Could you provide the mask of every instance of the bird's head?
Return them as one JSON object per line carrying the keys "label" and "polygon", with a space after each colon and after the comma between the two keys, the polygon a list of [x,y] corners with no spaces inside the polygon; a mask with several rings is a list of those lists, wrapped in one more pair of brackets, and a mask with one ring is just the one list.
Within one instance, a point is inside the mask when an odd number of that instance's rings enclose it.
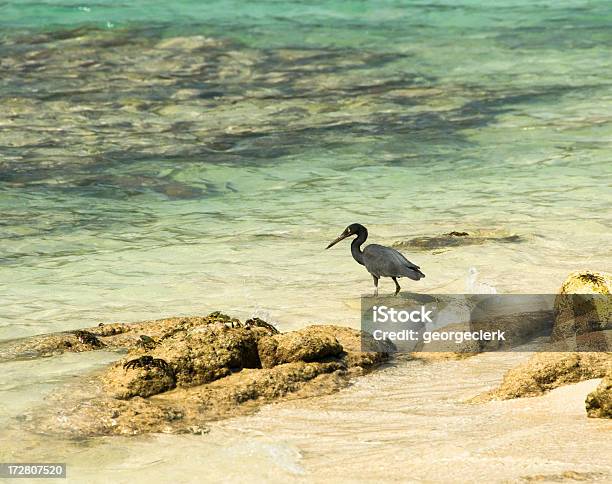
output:
{"label": "bird's head", "polygon": [[345,230],[334,240],[325,248],[328,249],[336,244],[342,240],[353,235],[356,235],[365,232],[367,235],[367,231],[363,225],[357,223],[353,223],[345,228]]}

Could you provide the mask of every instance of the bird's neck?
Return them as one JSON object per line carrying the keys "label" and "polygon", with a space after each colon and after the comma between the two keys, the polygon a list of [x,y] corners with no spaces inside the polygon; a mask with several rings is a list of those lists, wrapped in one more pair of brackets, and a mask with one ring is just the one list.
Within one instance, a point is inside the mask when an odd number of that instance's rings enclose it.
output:
{"label": "bird's neck", "polygon": [[351,252],[353,257],[359,264],[364,265],[363,258],[363,252],[361,249],[361,245],[364,243],[368,236],[367,230],[364,227],[364,230],[359,232],[357,237],[352,241],[351,246]]}

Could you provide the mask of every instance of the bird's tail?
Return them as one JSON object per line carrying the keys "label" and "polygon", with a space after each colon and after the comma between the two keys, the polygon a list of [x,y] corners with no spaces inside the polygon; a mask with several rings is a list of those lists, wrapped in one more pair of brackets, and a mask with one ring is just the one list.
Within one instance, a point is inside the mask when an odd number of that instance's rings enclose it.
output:
{"label": "bird's tail", "polygon": [[425,277],[425,274],[421,272],[419,268],[415,267],[410,269],[407,274],[407,277],[413,280],[417,281]]}

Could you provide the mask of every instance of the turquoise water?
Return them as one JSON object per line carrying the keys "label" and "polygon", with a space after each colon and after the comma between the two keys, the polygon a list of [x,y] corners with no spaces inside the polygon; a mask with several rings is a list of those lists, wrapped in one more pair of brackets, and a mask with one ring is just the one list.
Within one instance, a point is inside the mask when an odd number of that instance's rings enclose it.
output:
{"label": "turquoise water", "polygon": [[[555,292],[570,271],[585,268],[611,271],[612,139],[612,5],[607,1],[392,1],[264,2],[4,0],[0,8],[0,340],[115,321],[130,321],[220,310],[242,318],[257,314],[287,331],[313,321],[359,326],[359,295],[373,290],[370,276],[351,259],[347,242],[325,252],[324,247],[352,221],[368,226],[372,242],[396,244],[428,276],[418,283],[401,280],[405,290],[455,293],[493,287],[499,292]],[[468,407],[458,402],[495,384],[520,355],[486,355],[468,361],[421,365],[410,361],[358,380],[352,388],[327,398],[269,406],[256,415],[215,424],[206,436],[154,436],[73,441],[25,433],[19,423],[40,406],[54,389],[80,381],[85,373],[99,368],[118,355],[96,353],[3,363],[0,387],[0,461],[67,461],[74,482],[141,482],[150,477],[183,482],[256,480],[329,480],[331,467],[350,479],[405,479],[406,463],[417,469],[415,479],[490,480],[493,466],[498,480],[514,481],[526,475],[555,476],[573,470],[609,475],[609,470],[590,449],[609,441],[605,423],[585,422],[583,401],[588,390],[569,387],[543,398]],[[455,246],[416,243],[454,231],[469,231],[479,243]],[[393,291],[393,283],[382,281],[381,293]]]}
{"label": "turquoise water", "polygon": [[[610,270],[610,176],[612,172],[612,8],[608,1],[406,2],[121,2],[25,1],[0,2],[0,98],[4,113],[0,117],[0,338],[4,339],[116,320],[131,320],[223,310],[243,317],[258,313],[287,329],[317,320],[358,324],[358,295],[371,290],[370,276],[351,259],[347,245],[322,250],[349,223],[360,222],[369,227],[372,240],[389,244],[460,230],[483,234],[489,239],[482,245],[433,250],[401,249],[428,274],[419,284],[404,282],[406,289],[443,292],[464,290],[469,269],[475,267],[483,281],[501,292],[555,291],[569,271],[582,268]],[[498,240],[516,234],[518,242]]]}

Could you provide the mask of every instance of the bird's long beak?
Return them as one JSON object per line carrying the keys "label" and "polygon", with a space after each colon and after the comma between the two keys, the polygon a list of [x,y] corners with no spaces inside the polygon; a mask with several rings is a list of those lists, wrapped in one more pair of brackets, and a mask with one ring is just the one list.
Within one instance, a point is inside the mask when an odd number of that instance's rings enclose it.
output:
{"label": "bird's long beak", "polygon": [[343,233],[342,234],[330,243],[326,248],[327,249],[331,248],[333,246],[342,240],[350,236],[352,234]]}

